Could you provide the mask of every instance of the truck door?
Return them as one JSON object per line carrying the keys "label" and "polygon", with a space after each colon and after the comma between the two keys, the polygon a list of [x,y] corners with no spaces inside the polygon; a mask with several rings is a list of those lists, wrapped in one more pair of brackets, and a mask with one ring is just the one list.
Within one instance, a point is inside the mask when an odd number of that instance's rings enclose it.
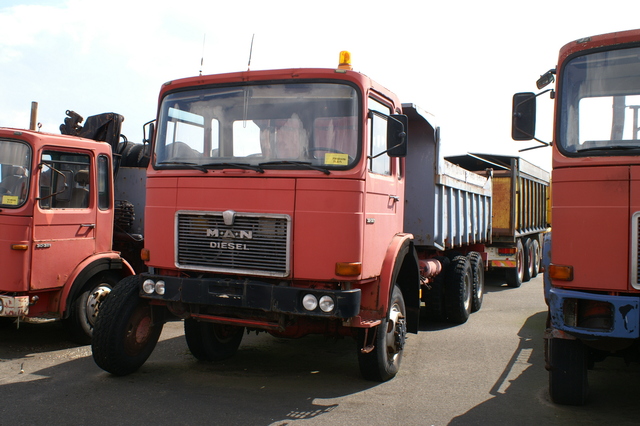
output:
{"label": "truck door", "polygon": [[369,152],[365,206],[365,223],[363,265],[363,277],[369,277],[378,275],[389,243],[395,234],[402,231],[402,194],[398,177],[398,159],[390,157],[386,154],[378,155],[387,149],[387,116],[392,113],[391,108],[374,99],[369,98],[368,131],[368,148]]}
{"label": "truck door", "polygon": [[95,252],[96,207],[92,191],[95,172],[93,171],[90,152],[74,151],[66,151],[51,149],[42,151],[38,176],[38,202],[34,209],[34,225],[32,249],[31,290],[43,289],[63,286],[76,266],[83,260]]}

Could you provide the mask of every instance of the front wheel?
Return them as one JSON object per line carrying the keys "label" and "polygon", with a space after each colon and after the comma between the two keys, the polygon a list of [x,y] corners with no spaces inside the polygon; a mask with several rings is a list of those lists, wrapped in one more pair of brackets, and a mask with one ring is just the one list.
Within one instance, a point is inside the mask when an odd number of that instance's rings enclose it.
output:
{"label": "front wheel", "polygon": [[236,353],[244,334],[244,327],[219,324],[199,321],[192,318],[189,318],[184,321],[184,330],[188,348],[197,360],[211,362],[223,360],[232,356]]}
{"label": "front wheel", "polygon": [[587,378],[588,362],[588,353],[586,348],[582,342],[578,340],[571,340],[552,338],[548,342],[547,347],[550,366],[549,375],[549,391],[551,399],[554,403],[566,405],[582,405],[586,402],[588,394],[588,382]]}
{"label": "front wheel", "polygon": [[102,305],[101,312],[96,321],[93,333],[92,346],[93,358],[97,365],[106,371],[117,376],[129,375],[139,369],[149,357],[157,343],[163,327],[163,323],[154,321],[152,314],[152,309],[149,302],[139,297],[139,279],[135,276],[131,276],[122,280],[114,289]]}
{"label": "front wheel", "polygon": [[[406,336],[406,309],[402,293],[398,286],[394,286],[390,304],[389,317],[381,322],[375,329],[360,330],[358,338],[358,360],[361,373],[364,379],[374,381],[382,382],[392,379],[398,372],[401,362]],[[373,348],[367,340],[372,340]],[[372,333],[373,339],[367,339]]]}
{"label": "front wheel", "polygon": [[63,322],[66,330],[71,340],[77,343],[86,344],[90,343],[97,316],[104,301],[118,282],[116,276],[109,274],[104,274],[93,279],[86,284],[78,297],[73,300],[70,306],[69,315]]}

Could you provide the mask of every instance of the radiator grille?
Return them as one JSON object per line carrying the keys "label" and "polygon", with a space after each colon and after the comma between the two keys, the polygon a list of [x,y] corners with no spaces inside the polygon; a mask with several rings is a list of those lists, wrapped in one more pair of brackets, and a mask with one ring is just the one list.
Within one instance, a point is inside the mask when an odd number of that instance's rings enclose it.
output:
{"label": "radiator grille", "polygon": [[176,254],[176,265],[181,268],[220,272],[230,272],[254,275],[285,277],[289,275],[290,216],[284,215],[264,215],[249,213],[233,213],[234,219],[231,225],[226,225],[222,212],[204,212],[182,211],[177,213],[176,226],[177,243]]}

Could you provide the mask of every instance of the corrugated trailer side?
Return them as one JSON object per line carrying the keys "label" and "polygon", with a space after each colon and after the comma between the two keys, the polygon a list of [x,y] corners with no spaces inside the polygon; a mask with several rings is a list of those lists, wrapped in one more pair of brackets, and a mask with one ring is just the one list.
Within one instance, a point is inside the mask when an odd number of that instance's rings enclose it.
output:
{"label": "corrugated trailer side", "polygon": [[540,265],[542,236],[550,226],[548,214],[550,175],[547,171],[517,156],[470,153],[465,155],[447,157],[447,159],[466,169],[485,175],[493,174],[493,192],[492,201],[493,213],[492,244],[487,247],[488,266],[493,269],[505,268],[508,285],[515,287],[537,275]]}
{"label": "corrugated trailer side", "polygon": [[408,154],[405,161],[405,202],[404,231],[413,234],[416,251],[421,263],[422,287],[422,300],[427,317],[436,320],[444,320],[455,323],[464,323],[471,313],[480,309],[484,292],[484,274],[487,256],[483,248],[491,242],[492,176],[483,176],[464,169],[442,158],[440,151],[439,131],[433,116],[411,104],[403,104],[403,112],[408,118]]}
{"label": "corrugated trailer side", "polygon": [[[403,111],[409,118],[408,154],[406,160],[405,213],[404,230],[414,235],[414,242],[418,246],[442,251],[457,248],[462,248],[491,241],[491,205],[492,183],[491,178],[464,169],[440,157],[440,143],[432,116],[414,105],[403,104]],[[430,131],[415,129],[426,126],[431,127]]]}

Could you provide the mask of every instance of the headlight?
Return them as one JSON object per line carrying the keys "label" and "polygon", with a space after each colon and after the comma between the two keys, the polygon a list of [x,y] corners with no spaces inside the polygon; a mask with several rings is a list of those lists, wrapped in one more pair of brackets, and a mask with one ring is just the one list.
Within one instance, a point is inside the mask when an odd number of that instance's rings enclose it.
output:
{"label": "headlight", "polygon": [[143,290],[146,294],[152,294],[155,290],[155,286],[156,286],[153,280],[149,279],[148,279],[144,281],[142,286]]}
{"label": "headlight", "polygon": [[155,290],[158,295],[164,295],[165,291],[165,282],[161,280],[159,280],[155,285]]}
{"label": "headlight", "polygon": [[0,312],[1,314],[4,308],[2,299],[0,299]]}
{"label": "headlight", "polygon": [[333,311],[334,307],[335,307],[335,303],[332,297],[325,295],[320,298],[319,303],[320,308],[323,312],[327,313]]}
{"label": "headlight", "polygon": [[312,311],[316,309],[318,305],[318,301],[316,297],[312,294],[307,294],[302,298],[302,303],[305,309],[309,311]]}

